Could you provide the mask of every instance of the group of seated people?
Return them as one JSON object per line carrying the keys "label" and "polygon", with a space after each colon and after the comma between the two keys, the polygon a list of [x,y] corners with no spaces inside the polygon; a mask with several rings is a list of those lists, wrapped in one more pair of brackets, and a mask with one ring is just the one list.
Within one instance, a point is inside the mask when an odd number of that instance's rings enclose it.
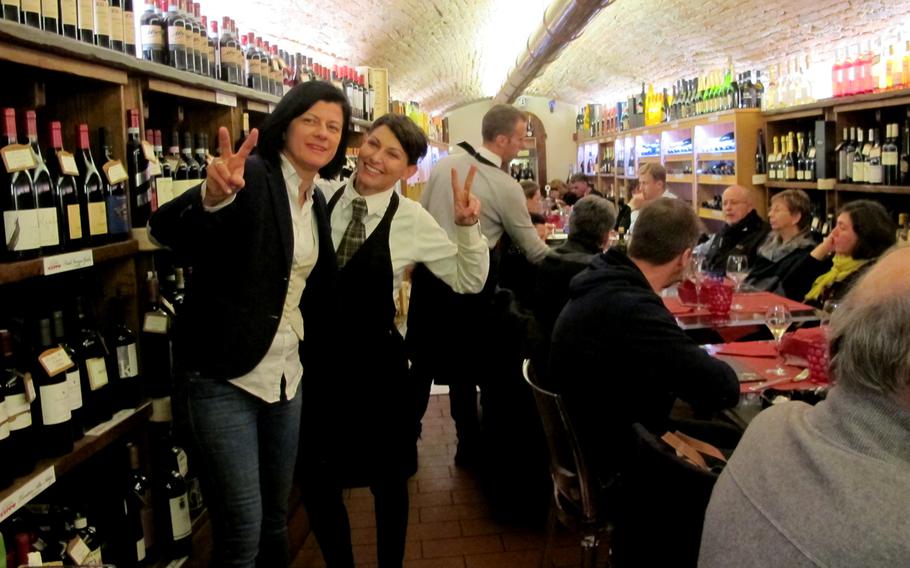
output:
{"label": "group of seated people", "polygon": [[[661,299],[661,291],[683,279],[692,254],[704,253],[708,268],[723,271],[729,254],[746,254],[750,261],[748,285],[821,307],[827,300],[842,300],[862,275],[873,271],[876,262],[895,242],[895,225],[882,205],[865,199],[844,204],[830,234],[821,239],[810,230],[810,199],[802,190],[786,190],[772,197],[768,224],[757,213],[749,191],[735,185],[724,192],[725,227],[698,247],[704,227],[690,206],[681,200],[666,197],[660,173],[651,167],[647,199],[639,200],[627,253],[605,250],[616,221],[616,208],[610,201],[591,194],[576,201],[569,220],[568,239],[535,268],[533,294],[524,294],[545,342],[531,358],[544,386],[561,394],[599,485],[616,491],[604,499],[622,501],[622,471],[636,450],[630,428],[635,423],[656,434],[667,431],[675,401],[684,400],[699,417],[737,405],[740,389],[736,372],[728,364],[712,356],[681,329]],[[776,449],[800,471],[811,470],[814,462],[859,468],[854,472],[816,471],[797,487],[822,500],[826,492],[848,504],[848,509],[865,519],[874,506],[837,492],[852,490],[845,484],[884,456],[884,471],[874,477],[894,481],[896,475],[910,474],[910,362],[906,347],[891,346],[897,378],[883,386],[871,379],[861,384],[855,380],[820,411],[796,406],[775,413],[788,424],[759,419],[756,428],[773,429],[783,445]],[[718,486],[703,537],[703,565],[761,566],[774,556],[800,566],[836,557],[832,537],[813,540],[812,531],[798,525],[799,505],[783,504],[781,495],[752,495],[752,488],[770,489],[773,466],[753,473],[755,457],[736,454]],[[733,557],[728,556],[729,538],[744,539],[734,520],[742,509],[760,538],[754,542],[772,542],[779,550],[758,552],[752,542]],[[901,565],[910,549],[893,538],[898,532],[888,528],[882,531],[877,543],[891,564],[872,557],[868,566]],[[880,269],[907,282],[895,265],[910,268],[906,249]],[[838,367],[837,348],[831,375],[847,384],[855,368]],[[900,430],[904,439],[861,440],[868,428],[874,438],[883,428],[890,437]],[[750,447],[774,451],[750,432],[745,435]],[[867,339],[858,345],[885,356],[885,347]],[[850,322],[868,311],[847,301]],[[839,411],[856,414],[843,429],[836,423]],[[854,295],[874,293],[872,274]],[[886,412],[893,412],[877,423],[861,412]],[[835,331],[835,342],[851,334],[844,323]],[[861,494],[879,499],[882,493],[871,488]],[[884,509],[891,520],[896,506],[890,502]],[[906,507],[910,494],[906,491],[897,501]],[[769,513],[760,503],[770,503],[777,508]],[[869,354],[849,353],[857,362]],[[905,283],[901,302],[910,301]],[[762,454],[766,464],[774,464],[773,456]],[[623,550],[622,540],[614,544],[614,553]],[[907,490],[908,475],[898,484]],[[798,498],[789,488],[780,492]],[[827,531],[834,522],[822,520]],[[906,325],[895,332],[906,336]],[[799,456],[805,450],[819,455]],[[795,426],[795,434],[781,432]]]}

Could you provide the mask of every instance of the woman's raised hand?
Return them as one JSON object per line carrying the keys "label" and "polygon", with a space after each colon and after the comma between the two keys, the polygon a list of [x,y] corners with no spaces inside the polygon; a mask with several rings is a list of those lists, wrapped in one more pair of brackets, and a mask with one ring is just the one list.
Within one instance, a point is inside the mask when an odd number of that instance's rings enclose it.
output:
{"label": "woman's raised hand", "polygon": [[476,223],[479,219],[480,207],[480,202],[476,197],[471,194],[471,189],[477,168],[472,165],[467,175],[464,185],[462,186],[459,181],[456,169],[452,167],[451,174],[451,179],[454,203],[454,220],[456,225],[470,226]]}
{"label": "woman's raised hand", "polygon": [[229,133],[226,127],[220,127],[218,134],[220,156],[212,161],[207,170],[204,205],[214,206],[243,188],[245,184],[244,177],[245,161],[258,142],[258,129],[253,129],[237,152],[233,152]]}

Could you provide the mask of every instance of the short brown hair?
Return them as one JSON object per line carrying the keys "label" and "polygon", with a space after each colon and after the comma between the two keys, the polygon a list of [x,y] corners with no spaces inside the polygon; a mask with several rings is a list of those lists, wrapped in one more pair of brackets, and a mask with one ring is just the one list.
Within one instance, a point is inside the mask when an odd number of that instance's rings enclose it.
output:
{"label": "short brown hair", "polygon": [[688,249],[694,246],[702,232],[701,223],[690,205],[681,200],[669,198],[659,198],[642,209],[634,226],[628,252],[631,258],[645,261],[655,265],[662,265],[668,263]]}
{"label": "short brown hair", "polygon": [[781,201],[787,208],[791,214],[800,213],[800,219],[797,224],[800,230],[806,229],[811,224],[811,202],[809,197],[805,191],[798,189],[787,189],[771,197],[772,204],[776,201]]}
{"label": "short brown hair", "polygon": [[373,122],[368,131],[370,133],[382,126],[386,126],[392,133],[401,145],[407,156],[409,166],[417,164],[419,160],[426,155],[428,148],[428,138],[419,126],[407,116],[400,114],[389,113],[378,118]]}
{"label": "short brown hair", "polygon": [[531,199],[536,194],[540,194],[540,186],[536,182],[529,180],[522,180],[520,184],[524,192],[526,199]]}
{"label": "short brown hair", "polygon": [[664,166],[655,162],[649,162],[642,165],[639,169],[638,175],[650,174],[655,182],[659,182],[666,183],[666,170]]}
{"label": "short brown hair", "polygon": [[586,174],[582,173],[577,173],[570,177],[570,183],[580,182],[578,181],[584,182],[590,184],[590,178]]}
{"label": "short brown hair", "polygon": [[484,142],[493,142],[498,135],[511,136],[514,132],[516,123],[520,122],[527,122],[527,118],[524,113],[511,105],[503,104],[499,104],[494,106],[484,115],[482,123],[482,136]]}

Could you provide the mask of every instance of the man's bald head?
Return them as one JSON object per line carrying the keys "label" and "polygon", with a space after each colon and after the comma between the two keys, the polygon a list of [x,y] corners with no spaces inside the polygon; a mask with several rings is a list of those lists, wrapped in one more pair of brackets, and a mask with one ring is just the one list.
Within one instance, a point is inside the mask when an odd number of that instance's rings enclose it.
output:
{"label": "man's bald head", "polygon": [[723,210],[725,221],[730,225],[734,225],[743,219],[748,213],[754,209],[754,204],[752,194],[750,190],[738,185],[734,185],[726,188],[722,195]]}
{"label": "man's bald head", "polygon": [[910,281],[906,278],[910,271],[910,248],[900,248],[886,254],[856,284],[832,317],[830,335],[831,373],[836,382],[846,387],[892,395],[910,407]]}

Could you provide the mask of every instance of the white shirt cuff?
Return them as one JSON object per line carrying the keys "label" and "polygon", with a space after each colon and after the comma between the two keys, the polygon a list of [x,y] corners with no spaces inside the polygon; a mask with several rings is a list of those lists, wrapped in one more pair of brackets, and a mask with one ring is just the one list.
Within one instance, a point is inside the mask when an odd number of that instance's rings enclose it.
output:
{"label": "white shirt cuff", "polygon": [[205,201],[206,189],[206,183],[207,182],[203,181],[200,192],[203,203],[204,210],[207,212],[216,212],[233,203],[234,199],[236,198],[236,194],[232,194],[228,197],[219,203],[213,206],[206,205],[204,199]]}

